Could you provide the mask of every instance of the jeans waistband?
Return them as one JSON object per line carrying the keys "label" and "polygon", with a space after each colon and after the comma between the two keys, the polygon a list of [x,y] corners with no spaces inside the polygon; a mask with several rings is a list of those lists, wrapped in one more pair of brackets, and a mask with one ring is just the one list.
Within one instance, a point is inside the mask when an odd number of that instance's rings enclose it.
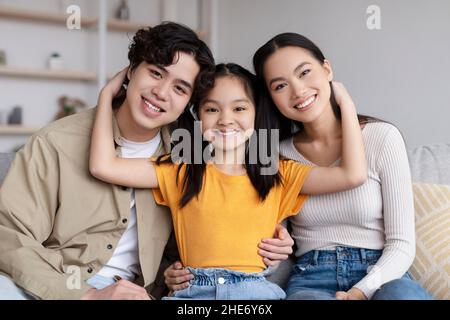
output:
{"label": "jeans waistband", "polygon": [[205,286],[211,286],[236,283],[250,281],[260,281],[265,279],[264,277],[268,270],[268,268],[262,272],[258,273],[248,273],[218,268],[192,268],[188,267],[187,269],[194,275],[194,279],[190,280],[190,284],[194,285]]}
{"label": "jeans waistband", "polygon": [[307,261],[313,264],[317,264],[323,262],[335,263],[339,260],[346,260],[357,261],[365,263],[369,260],[378,260],[382,253],[382,250],[367,249],[363,248],[343,247],[338,246],[333,250],[314,250],[310,251],[303,255],[298,258],[298,263],[305,262]]}

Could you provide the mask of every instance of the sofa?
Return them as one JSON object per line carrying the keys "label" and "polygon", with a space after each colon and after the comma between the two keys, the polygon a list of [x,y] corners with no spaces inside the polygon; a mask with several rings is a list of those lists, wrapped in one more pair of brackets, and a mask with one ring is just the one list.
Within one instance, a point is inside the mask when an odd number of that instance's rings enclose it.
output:
{"label": "sofa", "polygon": [[[435,299],[444,300],[450,300],[450,144],[442,143],[422,146],[407,150],[408,154],[413,183],[413,187],[415,206],[416,238],[416,257],[409,271],[413,276]],[[293,257],[283,262],[268,278],[285,289],[294,261]]]}
{"label": "sofa", "polygon": [[[450,144],[445,143],[422,146],[409,150],[409,159],[411,168],[415,201],[416,227],[416,257],[410,270],[415,279],[422,284],[435,299],[450,300]],[[275,282],[285,288],[294,259],[289,259],[283,262],[268,279]],[[14,153],[0,153],[0,185],[6,174],[10,164],[14,157]]]}

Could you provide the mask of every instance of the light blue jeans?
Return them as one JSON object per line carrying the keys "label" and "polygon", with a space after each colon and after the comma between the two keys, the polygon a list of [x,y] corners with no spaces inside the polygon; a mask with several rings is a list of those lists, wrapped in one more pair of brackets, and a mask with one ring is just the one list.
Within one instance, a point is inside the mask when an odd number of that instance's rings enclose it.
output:
{"label": "light blue jeans", "polygon": [[269,268],[259,273],[247,273],[217,268],[190,268],[186,268],[194,275],[194,279],[191,280],[188,288],[174,292],[173,296],[169,297],[163,297],[163,301],[171,299],[176,300],[192,299],[213,300],[280,300],[285,298],[285,292],[277,285],[269,281],[264,277],[269,273]]}
{"label": "light blue jeans", "polygon": [[[19,287],[9,278],[0,274],[0,300],[35,300],[35,298],[27,294],[24,290]],[[98,289],[102,289],[116,282],[111,278],[107,278],[99,275],[95,275],[86,281],[86,283]]]}
{"label": "light blue jeans", "polygon": [[[335,293],[338,291],[347,291],[367,275],[367,271],[368,267],[376,264],[382,253],[382,250],[376,250],[342,247],[338,247],[334,250],[317,250],[311,251],[299,257],[291,273],[286,291],[288,300],[335,300]],[[381,286],[373,295],[372,300],[431,300],[432,298],[407,272],[402,278],[388,282]]]}
{"label": "light blue jeans", "polygon": [[35,298],[27,294],[24,290],[19,287],[8,277],[1,275],[0,276],[0,300],[35,300]]}

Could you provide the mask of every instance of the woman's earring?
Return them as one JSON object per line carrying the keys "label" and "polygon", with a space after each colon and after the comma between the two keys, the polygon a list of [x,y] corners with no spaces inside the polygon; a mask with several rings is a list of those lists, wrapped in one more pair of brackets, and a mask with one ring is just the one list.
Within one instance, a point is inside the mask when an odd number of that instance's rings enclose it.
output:
{"label": "woman's earring", "polygon": [[123,90],[127,90],[128,85],[124,83],[123,82],[122,87],[125,89]]}

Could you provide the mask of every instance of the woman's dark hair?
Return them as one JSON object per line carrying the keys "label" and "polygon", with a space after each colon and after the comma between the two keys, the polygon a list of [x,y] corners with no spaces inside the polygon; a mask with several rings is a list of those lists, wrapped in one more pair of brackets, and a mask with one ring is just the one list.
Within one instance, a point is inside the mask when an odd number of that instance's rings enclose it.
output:
{"label": "woman's dark hair", "polygon": [[[285,47],[289,46],[302,48],[306,50],[323,65],[325,58],[321,50],[309,39],[297,33],[283,33],[274,37],[257,50],[253,57],[253,65],[257,76],[263,89],[263,93],[270,98],[271,97],[264,79],[264,66],[268,58],[279,49]],[[285,139],[290,137],[304,129],[303,123],[290,119],[282,115],[271,99],[270,99],[271,103],[272,115],[275,117],[276,127],[280,129],[280,138]],[[341,118],[341,113],[334,94],[333,87],[330,82],[331,93],[330,97],[330,101],[334,115],[339,121]],[[383,121],[373,117],[358,114],[358,119],[361,124]]]}
{"label": "woman's dark hair", "polygon": [[[135,70],[143,61],[160,66],[167,66],[172,64],[177,52],[183,52],[192,55],[200,67],[200,71],[196,78],[194,85],[194,89],[204,90],[204,87],[210,87],[215,64],[213,56],[207,45],[198,37],[194,31],[187,27],[177,23],[171,22],[164,22],[154,27],[143,28],[137,31],[129,47],[128,58],[131,71]],[[126,97],[126,90],[122,87],[119,92],[113,100],[113,108],[117,108],[122,105]],[[124,84],[128,84],[129,80],[125,77]]]}
{"label": "woman's dark hair", "polygon": [[[249,97],[255,105],[255,123],[253,136],[246,143],[245,163],[244,166],[251,182],[257,191],[262,202],[273,187],[281,182],[281,177],[278,172],[272,175],[261,174],[261,170],[270,166],[272,164],[263,164],[259,156],[259,149],[261,145],[267,146],[267,150],[271,150],[271,130],[274,125],[266,110],[268,104],[261,101],[259,85],[255,75],[246,69],[236,64],[230,63],[226,64],[218,64],[215,69],[214,76],[214,80],[225,77],[231,77],[240,81]],[[203,154],[209,143],[210,142],[202,140],[202,144],[194,143],[195,131],[200,132],[200,122],[195,120],[189,108],[186,108],[182,115],[178,118],[178,124],[177,128],[187,130],[189,134],[191,153],[188,157],[182,157],[182,162],[186,167],[185,176],[181,179],[183,194],[180,204],[181,208],[185,206],[190,200],[201,192],[206,167],[206,163]],[[199,107],[213,87],[212,85],[209,89],[197,91],[193,99],[193,112],[197,114]],[[266,141],[257,141],[256,144],[249,148],[249,143],[254,143],[257,134],[262,129],[267,129],[267,135],[259,135],[258,139],[263,139]],[[172,158],[166,155],[158,158],[156,163],[173,162]],[[250,160],[249,150],[253,152],[257,151],[257,157]],[[195,162],[191,158],[196,154],[202,155]],[[278,159],[278,154],[274,155],[270,155],[272,159]],[[178,166],[178,177],[179,177],[182,165]],[[179,141],[173,145],[175,149],[177,144],[183,143]],[[177,184],[181,180],[177,179]]]}

